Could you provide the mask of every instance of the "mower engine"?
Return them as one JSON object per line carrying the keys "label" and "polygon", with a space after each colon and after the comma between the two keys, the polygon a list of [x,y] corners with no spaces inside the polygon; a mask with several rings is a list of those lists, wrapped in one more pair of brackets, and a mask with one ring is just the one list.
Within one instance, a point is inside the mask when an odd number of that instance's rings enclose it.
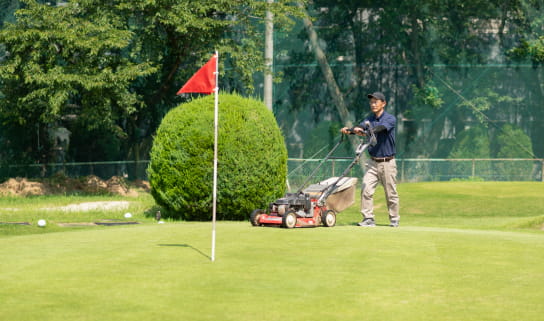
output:
{"label": "mower engine", "polygon": [[283,197],[278,199],[274,202],[270,204],[270,213],[277,213],[282,216],[289,211],[294,211],[298,216],[303,217],[309,217],[313,216],[311,213],[312,203],[309,194],[303,193],[288,193]]}

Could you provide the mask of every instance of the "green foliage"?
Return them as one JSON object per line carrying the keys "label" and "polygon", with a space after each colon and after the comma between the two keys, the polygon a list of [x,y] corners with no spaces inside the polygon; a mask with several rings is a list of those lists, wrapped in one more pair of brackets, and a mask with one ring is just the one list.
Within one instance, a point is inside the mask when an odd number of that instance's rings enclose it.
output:
{"label": "green foliage", "polygon": [[496,92],[488,88],[477,88],[475,95],[476,97],[470,100],[463,100],[459,105],[459,107],[466,108],[474,114],[474,115],[482,125],[487,127],[488,123],[488,117],[484,112],[491,110],[495,106],[502,104],[514,105],[522,103],[523,98],[516,98],[509,96],[505,95],[501,96]]}
{"label": "green foliage", "polygon": [[[269,202],[283,194],[285,187],[287,154],[282,135],[271,112],[261,102],[234,94],[220,94],[219,99],[218,172],[217,199],[217,219],[245,220],[255,208],[265,208]],[[209,220],[212,214],[213,162],[214,134],[214,96],[206,96],[181,105],[171,111],[166,115],[157,132],[152,149],[148,173],[152,194],[158,204],[167,209],[169,215],[186,220]]]}
{"label": "green foliage", "polygon": [[487,130],[485,127],[477,126],[479,127],[473,127],[459,133],[459,134],[450,154],[450,158],[490,158],[490,142]]}
{"label": "green foliage", "polygon": [[412,84],[412,90],[414,94],[414,99],[413,103],[417,105],[421,105],[429,107],[433,109],[439,109],[444,104],[444,100],[442,99],[442,95],[439,90],[432,81],[429,81],[423,88],[419,88]]}
{"label": "green foliage", "polygon": [[[470,128],[459,133],[454,145],[449,155],[449,158],[458,159],[490,158],[491,156],[489,135],[487,128],[480,126]],[[470,161],[460,161],[453,165],[451,171],[454,173],[468,173],[472,172],[474,164]],[[484,162],[478,162],[477,167],[474,167],[474,172],[477,172],[481,176],[491,175],[491,164]]]}
{"label": "green foliage", "polygon": [[[498,158],[533,158],[533,150],[530,138],[519,128],[510,124],[505,124],[502,127],[495,140],[494,149],[494,156]],[[518,173],[531,173],[532,162],[528,162],[524,164],[518,164],[500,163],[496,165],[496,170],[502,175],[507,175],[507,177],[518,177],[520,181],[532,176],[523,177]]]}
{"label": "green foliage", "polygon": [[530,158],[533,156],[532,149],[532,144],[530,139],[520,128],[510,124],[504,124],[496,139],[497,143],[494,152],[495,156],[499,158]]}
{"label": "green foliage", "polygon": [[[117,121],[133,114],[142,106],[139,95],[129,88],[133,82],[155,70],[148,62],[136,62],[123,54],[131,42],[132,32],[123,28],[115,17],[105,12],[95,15],[89,15],[79,5],[72,3],[57,8],[31,0],[26,0],[25,8],[16,12],[17,21],[0,31],[0,43],[4,44],[9,54],[0,66],[0,79],[4,96],[0,101],[0,119],[10,130],[3,135],[10,133],[17,140],[17,136],[28,129],[29,124],[36,126],[38,134],[30,136],[30,140],[18,146],[14,144],[8,147],[21,152],[15,153],[19,161],[29,153],[28,157],[46,162],[51,159],[52,153],[48,129],[62,125],[84,131],[99,131],[115,136],[118,131]],[[89,146],[91,141],[83,142]]]}
{"label": "green foliage", "polygon": [[[225,80],[222,89],[253,92],[253,73],[264,70],[262,24],[266,8],[276,14],[276,27],[288,27],[298,10],[289,0],[279,0],[270,5],[260,0],[205,0],[201,1],[181,0],[156,1],[142,0],[88,0],[70,1],[58,7],[55,2],[24,0],[24,7],[16,13],[16,20],[0,31],[0,120],[4,126],[2,135],[7,145],[1,158],[12,160],[10,154],[18,157],[15,161],[50,162],[54,151],[47,133],[49,128],[66,127],[75,135],[80,146],[72,145],[67,152],[70,160],[83,161],[112,159],[147,158],[151,139],[163,116],[181,101],[175,94],[181,84],[217,49],[220,53],[221,75]],[[36,134],[24,140],[20,139],[28,128],[28,124],[37,124]],[[12,8],[20,2],[3,0],[0,4],[3,8]],[[99,142],[113,140],[113,147]],[[3,56],[4,50],[10,55]]]}
{"label": "green foliage", "polygon": [[[302,134],[302,139],[304,142],[304,152],[301,156],[304,158],[323,158],[327,153],[338,141],[341,137],[339,122],[323,121],[318,123],[316,127],[310,128]],[[335,156],[339,156],[343,152],[348,155],[351,151],[349,143],[345,143],[337,152]],[[293,149],[298,151],[298,148]],[[297,154],[293,154],[294,157]]]}
{"label": "green foliage", "polygon": [[[465,159],[486,158],[533,158],[532,144],[530,139],[521,129],[510,124],[505,124],[500,129],[496,135],[490,135],[487,127],[481,126],[470,128],[459,133],[458,137],[449,155],[449,158]],[[490,162],[478,162],[474,170],[479,175],[485,177],[517,177],[521,180],[531,179],[531,174],[532,160],[526,163]],[[471,161],[467,161],[454,165],[453,171],[470,172],[473,165]],[[529,173],[526,177],[522,177],[519,173]]]}
{"label": "green foliage", "polygon": [[534,40],[521,40],[518,46],[508,51],[509,57],[514,60],[521,61],[528,59],[536,65],[544,63],[544,35]]}
{"label": "green foliage", "polygon": [[85,0],[79,2],[87,10],[98,14],[105,11],[123,22],[125,29],[132,31],[131,45],[126,54],[142,62],[149,62],[156,68],[156,72],[133,83],[133,91],[141,95],[143,106],[121,125],[128,136],[125,142],[125,153],[143,158],[148,158],[151,139],[165,114],[182,101],[176,94],[180,87],[203,63],[209,59],[214,50],[219,51],[221,90],[252,94],[254,89],[253,75],[264,70],[263,46],[264,40],[262,25],[267,7],[275,13],[275,23],[278,28],[288,28],[297,12],[297,8],[288,0],[277,0],[270,6],[262,0],[170,0],[160,1],[138,0]]}
{"label": "green foliage", "polygon": [[[541,2],[532,1],[478,1],[394,0],[390,1],[314,0],[308,6],[319,40],[342,96],[354,119],[358,119],[368,111],[364,96],[370,91],[382,89],[391,99],[388,108],[399,116],[397,150],[403,157],[431,157],[437,154],[439,137],[451,138],[462,129],[462,122],[470,118],[465,109],[455,108],[463,98],[473,103],[480,110],[470,110],[479,118],[481,112],[492,113],[503,121],[516,105],[504,107],[507,103],[495,105],[492,97],[476,99],[487,94],[481,89],[488,87],[496,91],[498,95],[511,97],[532,96],[534,101],[524,108],[536,111],[522,113],[525,130],[533,123],[527,115],[540,115],[541,88],[520,90],[524,81],[535,83],[536,76],[541,70],[528,72],[520,77],[502,64],[507,61],[504,53],[528,33],[542,31],[542,12]],[[276,48],[288,48],[290,53],[282,55],[281,60],[288,83],[284,82],[281,100],[281,110],[290,109],[293,113],[279,119],[280,126],[300,135],[323,119],[338,121],[339,113],[330,93],[334,88],[324,86],[323,74],[316,62],[313,46],[300,44],[308,41],[308,34],[302,30],[296,42],[292,34],[277,36]],[[288,145],[296,140],[289,137]],[[480,64],[491,66],[482,69]],[[505,68],[493,68],[498,64]]]}
{"label": "green foliage", "polygon": [[[122,55],[122,51],[130,44],[131,32],[120,28],[114,17],[106,14],[81,18],[82,10],[76,5],[57,7],[39,4],[31,0],[26,0],[27,8],[17,11],[17,23],[8,25],[0,34],[0,42],[4,43],[10,53],[9,58],[2,66],[0,74],[4,82],[4,94],[10,98],[2,105],[5,113],[9,102],[12,114],[23,109],[35,115],[37,105],[40,113],[37,120],[48,123],[54,122],[66,113],[66,105],[70,103],[79,105],[83,104],[83,117],[90,117],[89,126],[100,127],[101,123],[113,121],[117,110],[127,114],[133,113],[138,107],[138,96],[128,90],[128,85],[139,77],[149,74],[154,70],[145,63],[134,63]],[[19,114],[18,120],[22,125],[29,120]],[[10,91],[15,91],[17,86],[20,94],[15,98]],[[21,89],[21,80],[24,84]]]}
{"label": "green foliage", "polygon": [[[274,11],[275,39],[274,73],[284,75],[283,81],[275,85],[274,112],[290,146],[303,146],[291,150],[294,157],[315,150],[313,138],[306,133],[324,120],[338,123],[339,110],[315,58],[314,49],[299,20],[294,33],[285,28],[301,13],[291,0],[275,0],[272,5],[262,0],[87,0],[69,1],[67,6],[55,7],[56,1],[27,1],[14,22],[12,12],[21,5],[18,0],[0,0],[0,15],[15,24],[5,29],[7,42],[0,45],[0,62],[6,69],[0,77],[0,98],[7,106],[1,114],[2,159],[47,162],[53,149],[47,136],[48,129],[64,126],[79,137],[67,152],[68,160],[147,159],[152,138],[164,114],[184,100],[175,95],[176,90],[217,49],[220,53],[222,89],[248,94],[261,89],[260,76],[264,69],[263,52],[263,24],[266,8]],[[387,108],[399,117],[397,144],[399,157],[433,157],[440,152],[439,138],[452,139],[474,115],[483,123],[489,123],[483,115],[493,115],[494,124],[516,120],[516,124],[531,134],[534,142],[544,134],[542,102],[542,70],[504,64],[511,58],[524,62],[529,58],[537,63],[542,60],[542,1],[479,1],[393,0],[389,1],[315,0],[305,1],[327,61],[333,72],[344,104],[355,121],[368,112],[365,95],[371,90],[383,90],[391,100]],[[544,145],[534,143],[535,153],[542,158]],[[504,54],[518,44],[518,52],[509,56]],[[110,146],[92,139],[98,135],[101,142],[113,141]],[[519,100],[500,102],[501,96]],[[131,77],[131,72],[143,72],[143,76]],[[487,93],[486,88],[492,90],[497,96]]]}

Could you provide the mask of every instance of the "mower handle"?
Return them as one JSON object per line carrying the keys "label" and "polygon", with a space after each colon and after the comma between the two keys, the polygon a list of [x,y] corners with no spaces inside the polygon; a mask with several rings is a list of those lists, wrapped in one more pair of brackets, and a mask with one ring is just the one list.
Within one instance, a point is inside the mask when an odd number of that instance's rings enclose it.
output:
{"label": "mower handle", "polygon": [[[352,162],[348,168],[344,172],[336,182],[329,187],[335,186],[351,169],[359,160],[361,154],[370,146],[374,146],[377,141],[375,134],[370,122],[366,121],[364,123],[364,127],[356,126],[354,128],[357,127],[362,129],[364,134],[368,139],[368,141],[363,140],[357,147],[355,151],[355,156]],[[303,183],[297,191],[297,194],[301,193],[304,188],[308,183],[312,179],[319,169],[331,156],[334,152],[340,145],[344,141],[346,134],[342,134],[340,139],[316,168],[312,172]],[[322,201],[324,195],[328,193],[327,197],[337,188],[335,187],[333,188],[327,188],[327,189],[320,198],[318,202]],[[354,133],[353,128],[351,128],[350,133]]]}
{"label": "mower handle", "polygon": [[[349,172],[355,164],[359,162],[361,155],[372,143],[372,138],[370,138],[369,141],[364,141],[360,143],[356,149],[356,155],[351,163],[337,179],[334,183],[328,186],[323,192],[317,202],[317,206],[321,206],[325,205],[326,200],[339,186],[337,185]],[[374,139],[374,145],[375,143],[375,137],[373,131],[371,134]]]}

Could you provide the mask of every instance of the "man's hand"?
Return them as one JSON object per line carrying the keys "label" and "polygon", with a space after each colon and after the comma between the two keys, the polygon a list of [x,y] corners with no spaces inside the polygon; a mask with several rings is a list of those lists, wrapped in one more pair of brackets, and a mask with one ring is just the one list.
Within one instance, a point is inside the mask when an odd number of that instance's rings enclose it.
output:
{"label": "man's hand", "polygon": [[352,128],[346,127],[342,128],[341,131],[344,134],[355,134],[360,136],[364,136],[365,134],[363,129],[357,126]]}

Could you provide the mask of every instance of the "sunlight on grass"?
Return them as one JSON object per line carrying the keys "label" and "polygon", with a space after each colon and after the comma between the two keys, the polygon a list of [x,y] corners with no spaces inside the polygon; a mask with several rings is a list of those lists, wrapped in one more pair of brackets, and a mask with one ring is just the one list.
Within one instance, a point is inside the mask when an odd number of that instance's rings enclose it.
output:
{"label": "sunlight on grass", "polygon": [[[7,320],[265,320],[430,320],[539,320],[544,313],[543,305],[544,233],[542,229],[544,218],[543,184],[478,182],[400,184],[402,227],[390,228],[381,188],[376,193],[376,218],[378,226],[374,228],[361,228],[355,225],[360,219],[358,198],[355,205],[339,214],[337,226],[330,228],[291,229],[254,227],[248,222],[217,222],[216,262],[210,262],[211,240],[211,222],[171,222],[157,224],[148,212],[156,209],[152,196],[130,197],[40,197],[28,199],[0,199],[0,221],[17,220],[32,222],[30,226],[0,225],[0,285],[0,315]],[[128,201],[128,209],[118,210],[69,212],[43,209],[100,201]],[[133,215],[131,219],[141,224],[125,226],[61,227],[58,222],[90,222],[102,220],[127,220],[122,216],[129,210]],[[37,218],[46,217],[49,223],[44,229],[36,226]]]}
{"label": "sunlight on grass", "polygon": [[[143,225],[129,228],[90,229],[72,233],[57,233],[0,239],[0,256],[10,259],[0,268],[0,277],[3,287],[0,291],[0,313],[8,319],[73,320],[132,320],[136,319],[229,320],[361,320],[361,306],[365,306],[365,319],[390,320],[401,314],[403,320],[489,320],[535,320],[544,312],[541,305],[543,280],[540,276],[544,261],[540,254],[544,249],[544,236],[528,233],[416,227],[393,229],[386,227],[364,229],[354,226],[288,230],[284,229],[251,227],[248,222],[218,222],[217,259],[213,264],[209,259],[211,224],[204,222]],[[286,306],[303,306],[308,302],[326,302],[318,312],[307,309],[285,309]],[[258,302],[259,298],[266,299],[266,310]],[[34,309],[25,309],[27,302],[33,302]]]}

